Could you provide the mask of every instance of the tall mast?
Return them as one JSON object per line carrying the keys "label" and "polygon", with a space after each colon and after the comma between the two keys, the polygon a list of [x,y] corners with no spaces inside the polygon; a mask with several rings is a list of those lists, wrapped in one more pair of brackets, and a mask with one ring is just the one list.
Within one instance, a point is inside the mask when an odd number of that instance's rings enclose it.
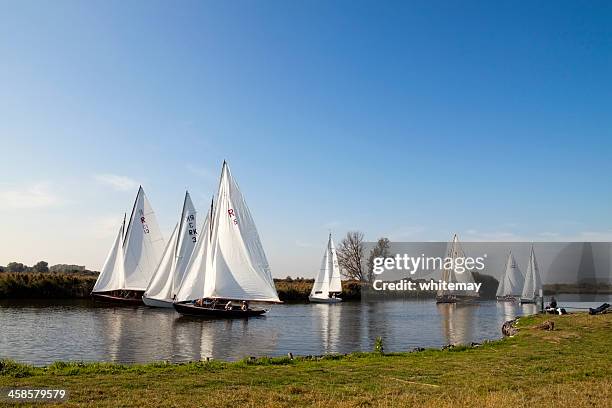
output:
{"label": "tall mast", "polygon": [[181,215],[181,220],[180,222],[177,241],[175,245],[175,251],[174,249],[175,254],[175,258],[176,258],[179,244],[179,242],[184,221],[185,221],[185,215],[186,201],[189,194],[188,191],[186,191],[183,204]]}
{"label": "tall mast", "polygon": [[140,185],[138,190],[136,198],[135,198],[131,214],[127,229],[125,231],[123,243],[123,248],[125,245],[127,236],[127,232],[129,232],[131,227],[133,216],[140,193],[142,189],[142,186]]}
{"label": "tall mast", "polygon": [[[211,199],[210,212],[209,218],[209,222],[210,234],[213,232],[213,214],[214,198],[214,194]],[[209,240],[212,236],[211,234],[209,237]]]}

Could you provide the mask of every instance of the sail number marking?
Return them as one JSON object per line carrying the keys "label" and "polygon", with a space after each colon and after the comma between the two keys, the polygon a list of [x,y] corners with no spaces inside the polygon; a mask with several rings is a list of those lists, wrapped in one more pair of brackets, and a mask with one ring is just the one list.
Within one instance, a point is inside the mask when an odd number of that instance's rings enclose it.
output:
{"label": "sail number marking", "polygon": [[197,242],[197,238],[198,232],[197,234],[197,229],[193,221],[195,220],[195,215],[191,214],[186,217],[186,218],[188,229],[188,233],[191,238],[192,242]]}
{"label": "sail number marking", "polygon": [[236,225],[238,224],[238,221],[234,211],[231,207],[229,210],[228,208],[228,214],[231,220],[233,220],[233,224]]}
{"label": "sail number marking", "polygon": [[144,216],[144,211],[141,209],[139,209],[140,220],[142,225],[143,231],[146,235],[147,234],[150,232]]}

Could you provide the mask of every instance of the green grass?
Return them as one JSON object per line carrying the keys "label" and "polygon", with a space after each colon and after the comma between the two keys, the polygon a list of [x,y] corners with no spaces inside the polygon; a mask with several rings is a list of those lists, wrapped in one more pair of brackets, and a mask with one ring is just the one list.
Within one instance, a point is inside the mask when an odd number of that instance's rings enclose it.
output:
{"label": "green grass", "polygon": [[[229,363],[216,361],[181,364],[158,363],[143,365],[56,363],[46,367],[33,367],[5,361],[0,369],[0,387],[61,387],[70,390],[68,406],[139,407],[171,406],[236,407],[308,407],[405,407],[409,406],[442,407],[472,406],[479,407],[612,407],[612,314],[596,316],[577,314],[564,316],[537,316],[519,319],[519,335],[476,347],[457,347],[447,350],[428,350],[411,353],[358,353],[342,356],[287,358],[265,358]],[[555,321],[555,331],[542,331],[533,327],[546,319]]]}

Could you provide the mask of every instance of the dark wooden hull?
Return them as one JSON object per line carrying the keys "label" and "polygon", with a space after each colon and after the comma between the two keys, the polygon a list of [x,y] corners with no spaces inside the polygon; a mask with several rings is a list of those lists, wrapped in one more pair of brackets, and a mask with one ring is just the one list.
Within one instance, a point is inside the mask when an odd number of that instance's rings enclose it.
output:
{"label": "dark wooden hull", "polygon": [[108,304],[120,305],[131,306],[143,306],[142,296],[145,292],[143,290],[136,299],[136,297],[128,297],[130,298],[120,296],[117,294],[112,292],[92,293],[91,295],[94,300],[95,301]]}
{"label": "dark wooden hull", "polygon": [[476,302],[478,298],[470,296],[444,295],[440,296],[436,296],[436,303],[439,304],[455,303],[464,304],[468,304]]}
{"label": "dark wooden hull", "polygon": [[200,307],[190,303],[175,303],[174,306],[175,310],[183,315],[210,318],[244,318],[260,316],[267,312],[263,309],[249,309],[245,311],[238,309],[227,310],[223,308],[214,308]]}

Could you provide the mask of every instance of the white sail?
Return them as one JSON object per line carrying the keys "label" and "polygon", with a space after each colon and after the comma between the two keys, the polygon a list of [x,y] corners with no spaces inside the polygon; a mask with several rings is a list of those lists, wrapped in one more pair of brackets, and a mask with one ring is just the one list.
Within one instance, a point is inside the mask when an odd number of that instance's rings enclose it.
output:
{"label": "white sail", "polygon": [[155,214],[142,188],[140,186],[135,202],[123,243],[123,250],[125,257],[125,284],[123,289],[132,290],[145,290],[149,283],[161,258],[165,244],[159,228]]}
{"label": "white sail", "polygon": [[330,234],[327,246],[321,263],[321,267],[315,281],[310,295],[311,297],[328,298],[330,293],[338,293],[342,291],[341,282],[340,271],[335,248],[332,238]]}
{"label": "white sail", "polygon": [[123,288],[125,276],[123,265],[123,252],[122,245],[125,226],[125,218],[119,230],[116,238],[106,259],[92,291],[93,292],[102,292],[115,290]]}
{"label": "white sail", "polygon": [[[449,283],[475,283],[471,270],[466,270],[460,273],[455,271],[452,267],[450,268],[443,268],[442,273],[442,281]],[[449,245],[447,250],[446,257],[453,260],[452,265],[455,265],[455,259],[460,258],[466,258],[465,254],[456,234],[455,234],[452,241]],[[454,295],[476,297],[480,296],[477,291],[456,290],[437,290],[437,296]]]}
{"label": "white sail", "polygon": [[329,244],[326,249],[323,257],[321,262],[321,266],[318,274],[315,279],[315,280],[310,296],[314,297],[327,298],[329,297],[330,287],[330,257]]}
{"label": "white sail", "polygon": [[520,296],[524,283],[524,279],[519,267],[511,251],[507,259],[505,272],[502,280],[504,284],[500,284],[501,292],[499,287],[496,295],[501,297],[506,296]]}
{"label": "white sail", "polygon": [[185,269],[185,273],[179,286],[177,291],[176,300],[178,302],[200,299],[204,297],[205,276],[211,265],[211,260],[209,255],[210,247],[210,240],[211,230],[210,225],[211,211],[209,210],[207,214],[193,251],[193,253]]}
{"label": "white sail", "polygon": [[330,234],[328,245],[328,249],[330,253],[330,266],[331,274],[330,278],[329,291],[333,293],[338,293],[342,292],[340,269],[334,243]]}
{"label": "white sail", "polygon": [[496,293],[496,297],[503,297],[504,295],[504,289],[505,273],[504,276],[501,277],[499,281],[498,287]]}
{"label": "white sail", "polygon": [[539,295],[540,289],[542,289],[542,285],[537,262],[533,245],[532,244],[530,257],[524,284],[522,292],[521,298],[527,300],[535,300]]}
{"label": "white sail", "polygon": [[146,298],[171,301],[172,297],[172,291],[173,275],[176,256],[175,258],[176,247],[178,240],[178,231],[179,225],[177,224],[174,229],[170,238],[164,250],[162,257],[148,286],[144,294]]}
{"label": "white sail", "polygon": [[183,208],[181,224],[178,240],[175,253],[175,260],[172,287],[172,298],[174,298],[186,271],[189,262],[197,243],[199,234],[197,227],[197,220],[195,208],[188,192],[186,192]]}
{"label": "white sail", "polygon": [[214,210],[211,255],[212,264],[210,270],[206,275],[204,298],[216,298],[271,302],[280,302],[275,288],[270,268],[260,241],[256,227],[245,201],[235,181],[232,177],[228,166],[224,161],[216,204]]}

